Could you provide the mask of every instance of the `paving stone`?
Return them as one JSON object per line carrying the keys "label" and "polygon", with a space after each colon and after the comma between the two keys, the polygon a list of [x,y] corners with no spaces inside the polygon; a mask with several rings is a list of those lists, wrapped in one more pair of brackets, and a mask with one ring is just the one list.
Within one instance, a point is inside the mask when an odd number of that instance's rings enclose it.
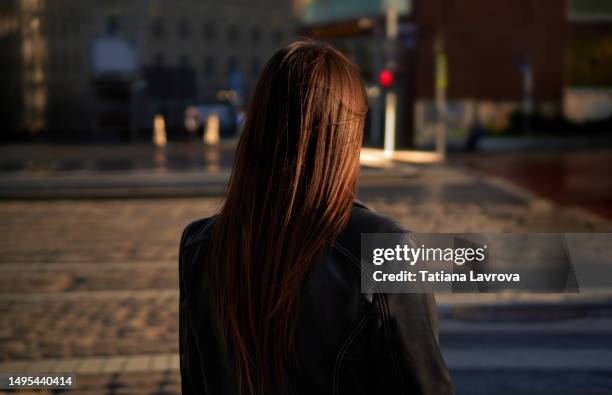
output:
{"label": "paving stone", "polygon": [[127,362],[127,357],[118,356],[115,356],[108,358],[105,362],[102,368],[102,371],[108,373],[115,372],[123,370],[125,365]]}
{"label": "paving stone", "polygon": [[106,363],[106,359],[102,358],[90,358],[79,364],[76,368],[76,373],[96,373],[101,372],[102,367]]}

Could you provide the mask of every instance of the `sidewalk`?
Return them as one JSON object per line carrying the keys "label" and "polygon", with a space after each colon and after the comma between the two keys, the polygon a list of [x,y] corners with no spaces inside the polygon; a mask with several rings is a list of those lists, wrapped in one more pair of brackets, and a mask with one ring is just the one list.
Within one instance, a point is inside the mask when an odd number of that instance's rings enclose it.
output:
{"label": "sidewalk", "polygon": [[[0,199],[74,199],[192,197],[219,196],[223,194],[230,176],[234,145],[231,141],[216,147],[206,147],[194,142],[172,144],[167,147],[157,148],[149,145],[119,146],[16,146],[1,147],[0,152],[5,155],[0,161]],[[364,166],[361,172],[361,181],[415,177],[420,173],[417,168],[409,165],[396,164],[384,169]]]}
{"label": "sidewalk", "polygon": [[[225,191],[231,172],[229,168],[223,168],[208,171],[200,170],[170,171],[138,170],[112,173],[104,172],[95,172],[44,174],[17,173],[0,176],[0,199],[80,199],[103,198],[140,198],[221,196]],[[361,174],[362,182],[392,177],[417,177],[419,173],[418,169],[404,165],[399,165],[394,168],[385,170],[369,168],[362,169]]]}

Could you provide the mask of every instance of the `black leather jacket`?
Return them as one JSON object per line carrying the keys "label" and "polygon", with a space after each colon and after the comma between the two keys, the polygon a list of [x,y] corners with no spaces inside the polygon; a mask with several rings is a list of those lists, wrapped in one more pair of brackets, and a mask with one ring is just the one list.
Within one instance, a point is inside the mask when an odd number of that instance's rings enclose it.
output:
{"label": "black leather jacket", "polygon": [[[389,219],[373,212],[358,202],[354,207],[347,227],[315,266],[305,284],[302,292],[296,332],[296,359],[298,366],[290,371],[290,382],[287,387],[295,394],[428,394],[445,395],[453,392],[449,373],[438,348],[436,305],[431,294],[402,294],[362,293],[360,286],[360,233],[396,233],[405,231]],[[180,341],[182,394],[238,394],[238,378],[211,314],[207,290],[207,279],[204,275],[202,257],[206,247],[211,217],[193,222],[185,230],[181,239],[179,263],[180,271]]]}

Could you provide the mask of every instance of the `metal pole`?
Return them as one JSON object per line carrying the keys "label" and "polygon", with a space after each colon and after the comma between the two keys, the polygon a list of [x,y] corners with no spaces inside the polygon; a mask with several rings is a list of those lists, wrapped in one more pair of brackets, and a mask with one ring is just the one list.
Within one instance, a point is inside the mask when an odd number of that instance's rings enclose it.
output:
{"label": "metal pole", "polygon": [[374,45],[372,49],[374,53],[373,78],[375,90],[374,91],[370,98],[370,129],[371,131],[370,136],[371,142],[378,147],[381,142],[382,133],[381,129],[382,113],[382,92],[378,85],[378,75],[384,64],[383,55],[381,48],[384,38],[382,29],[379,23],[376,23],[374,33]]}
{"label": "metal pole", "polygon": [[444,45],[442,37],[438,35],[435,40],[434,45],[435,63],[436,107],[438,116],[435,130],[436,134],[435,139],[435,146],[436,152],[441,160],[444,160],[446,156],[446,147],[447,129],[446,125],[447,107],[447,102],[446,93],[448,82],[448,71],[447,58],[444,49]]}
{"label": "metal pole", "polygon": [[385,114],[385,126],[384,157],[391,158],[395,149],[395,139],[396,111],[396,93],[390,90],[386,93]]}
{"label": "metal pole", "polygon": [[[396,140],[396,108],[397,102],[395,93],[392,87],[387,90],[385,97],[384,156],[388,158],[392,157],[395,150]],[[395,46],[398,34],[398,14],[397,9],[393,0],[387,0],[386,15],[386,68],[392,72],[395,72]]]}

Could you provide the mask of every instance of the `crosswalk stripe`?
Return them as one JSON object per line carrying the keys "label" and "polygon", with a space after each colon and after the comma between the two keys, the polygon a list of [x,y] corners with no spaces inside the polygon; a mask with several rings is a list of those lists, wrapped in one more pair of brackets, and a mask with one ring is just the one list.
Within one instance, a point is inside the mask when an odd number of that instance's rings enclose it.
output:
{"label": "crosswalk stripe", "polygon": [[486,349],[464,350],[451,349],[442,351],[445,360],[449,368],[454,370],[497,369],[528,369],[551,370],[587,370],[612,371],[612,350],[582,349],[561,350],[551,349],[525,348],[527,349],[513,348],[515,349]]}

